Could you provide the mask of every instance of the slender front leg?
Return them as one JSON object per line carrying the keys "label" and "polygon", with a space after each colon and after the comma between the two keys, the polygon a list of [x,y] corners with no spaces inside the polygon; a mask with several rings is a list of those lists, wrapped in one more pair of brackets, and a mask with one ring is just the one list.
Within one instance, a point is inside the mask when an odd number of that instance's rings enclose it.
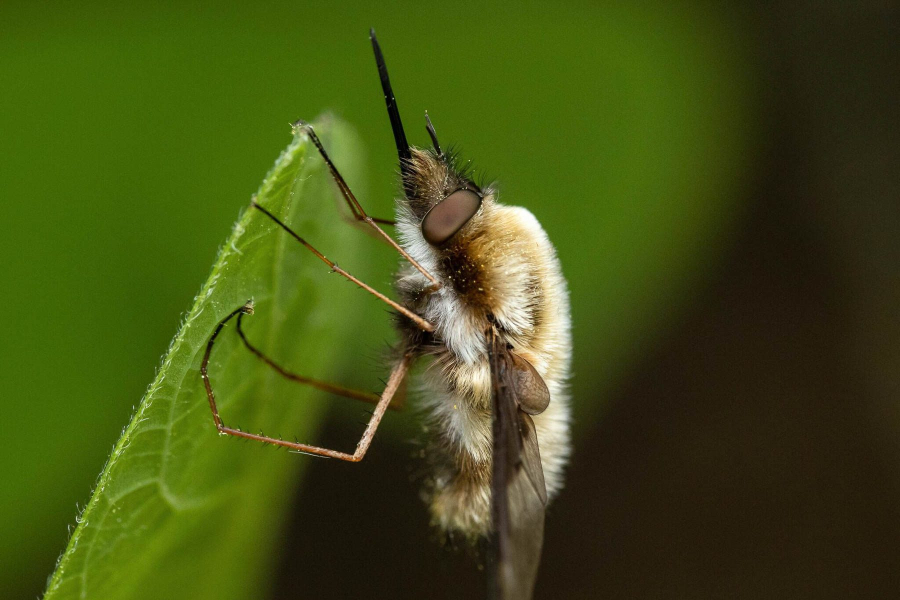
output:
{"label": "slender front leg", "polygon": [[365,222],[370,226],[404,257],[409,262],[427,278],[435,289],[440,287],[438,280],[414,259],[392,238],[378,226],[378,222],[389,224],[394,222],[383,219],[375,219],[368,216],[331,160],[311,125],[301,120],[294,123],[294,127],[303,129],[307,134],[318,150],[323,159],[326,163],[333,177],[356,220]]}
{"label": "slender front leg", "polygon": [[255,198],[250,205],[268,217],[321,260],[331,267],[332,271],[341,275],[372,294],[411,320],[421,329],[425,331],[434,331],[433,325],[412,311],[390,299],[342,269],[337,264],[330,260],[271,213],[256,202]]}
{"label": "slender front leg", "polygon": [[249,303],[232,312],[220,321],[209,340],[201,365],[200,370],[217,430],[221,434],[259,441],[301,452],[352,462],[359,462],[365,455],[374,437],[376,431],[391,401],[408,371],[413,359],[412,354],[406,353],[394,367],[363,434],[352,454],[300,443],[287,441],[262,435],[252,434],[225,425],[218,411],[214,393],[208,375],[208,364],[215,341],[225,324],[236,315],[252,314],[252,307]]}

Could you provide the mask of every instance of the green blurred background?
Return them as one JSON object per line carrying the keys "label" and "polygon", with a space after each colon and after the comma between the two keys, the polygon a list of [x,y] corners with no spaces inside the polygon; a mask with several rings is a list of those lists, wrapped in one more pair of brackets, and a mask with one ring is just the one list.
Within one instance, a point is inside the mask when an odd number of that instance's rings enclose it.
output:
{"label": "green blurred background", "polygon": [[[847,597],[851,590],[881,594],[900,586],[900,319],[900,207],[897,178],[897,9],[886,3],[859,3],[852,8],[803,2],[717,6],[705,3],[414,3],[279,3],[139,6],[4,2],[0,7],[0,188],[4,210],[0,275],[6,308],[0,352],[0,475],[0,597],[38,597],[117,435],[126,424],[232,223],[289,137],[288,122],[331,111],[355,126],[367,149],[365,177],[351,183],[373,215],[390,213],[396,160],[366,34],[371,25],[379,32],[411,141],[426,143],[422,114],[428,109],[443,143],[455,142],[488,178],[500,181],[501,200],[532,209],[557,245],[572,292],[575,344],[576,451],[567,489],[551,509],[538,597]],[[293,524],[276,543],[282,556],[264,597],[401,597],[385,572],[403,580],[406,597],[470,597],[481,592],[480,576],[464,558],[434,543],[409,462],[414,418],[404,414],[378,436],[377,451],[354,473],[336,480],[326,461],[313,463],[297,495]],[[379,306],[360,318],[360,348],[351,350],[378,374],[376,359],[391,335]],[[383,290],[395,258],[372,242],[372,256],[338,258]],[[352,440],[356,424],[334,416],[321,433],[324,440]],[[340,563],[347,554],[364,558],[357,564]]]}

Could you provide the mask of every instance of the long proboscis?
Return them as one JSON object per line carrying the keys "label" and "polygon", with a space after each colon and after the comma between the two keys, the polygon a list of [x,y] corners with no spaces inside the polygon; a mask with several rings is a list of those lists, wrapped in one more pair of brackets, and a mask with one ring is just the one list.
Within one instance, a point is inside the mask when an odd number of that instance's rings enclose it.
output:
{"label": "long proboscis", "polygon": [[384,57],[376,37],[374,29],[370,29],[370,37],[376,61],[387,108],[397,149],[401,172],[406,183],[411,159],[411,151],[405,133],[394,93],[390,81]]}

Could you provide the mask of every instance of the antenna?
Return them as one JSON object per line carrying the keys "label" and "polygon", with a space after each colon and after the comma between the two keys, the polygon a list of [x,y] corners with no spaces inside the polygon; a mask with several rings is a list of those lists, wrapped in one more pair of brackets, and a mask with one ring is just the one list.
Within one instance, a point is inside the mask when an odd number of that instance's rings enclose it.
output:
{"label": "antenna", "polygon": [[432,140],[433,146],[438,156],[441,158],[444,156],[438,141],[435,130],[427,111],[425,113],[426,124],[426,128]]}

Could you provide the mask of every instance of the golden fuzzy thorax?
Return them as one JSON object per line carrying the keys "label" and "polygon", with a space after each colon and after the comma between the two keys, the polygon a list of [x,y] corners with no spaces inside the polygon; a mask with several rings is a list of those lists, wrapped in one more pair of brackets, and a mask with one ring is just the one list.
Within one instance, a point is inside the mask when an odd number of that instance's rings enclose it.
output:
{"label": "golden fuzzy thorax", "polygon": [[534,417],[548,495],[552,498],[563,485],[563,471],[570,452],[568,378],[571,349],[568,294],[554,247],[535,218],[527,209],[499,204],[494,189],[486,189],[480,209],[446,245],[436,248],[424,240],[420,225],[426,211],[467,180],[430,151],[413,150],[412,174],[407,178],[413,197],[398,201],[397,228],[403,248],[442,284],[438,291],[429,292],[430,283],[419,271],[407,265],[399,273],[395,284],[403,304],[436,326],[433,334],[423,334],[408,321],[401,325],[411,347],[432,359],[420,382],[430,442],[425,451],[432,468],[428,488],[432,518],[443,529],[474,537],[488,533],[491,524],[490,495],[492,427],[491,384],[486,335],[490,315],[515,353],[529,361],[545,381],[552,397],[548,409]]}

